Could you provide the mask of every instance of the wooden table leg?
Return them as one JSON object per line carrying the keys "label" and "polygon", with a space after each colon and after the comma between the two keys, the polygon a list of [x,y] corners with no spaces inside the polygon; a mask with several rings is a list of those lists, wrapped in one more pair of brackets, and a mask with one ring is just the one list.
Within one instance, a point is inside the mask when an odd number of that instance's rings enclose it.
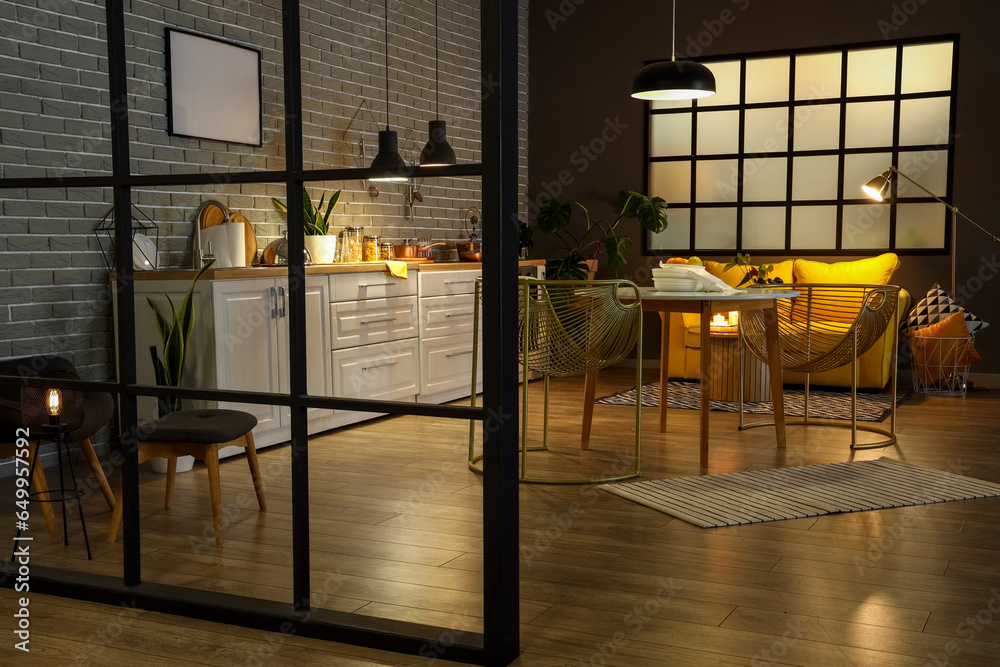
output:
{"label": "wooden table leg", "polygon": [[709,405],[711,390],[711,358],[710,343],[711,301],[703,301],[700,324],[700,453],[700,467],[708,468],[709,434]]}
{"label": "wooden table leg", "polygon": [[780,355],[778,324],[778,317],[776,302],[772,301],[764,319],[765,323],[765,334],[767,348],[775,429],[778,449],[786,448],[785,418],[783,402],[783,390]]}
{"label": "wooden table leg", "polygon": [[659,380],[659,429],[662,434],[666,432],[669,375],[669,349],[670,327],[670,313],[661,311],[659,314],[661,321],[661,342],[660,357]]}
{"label": "wooden table leg", "polygon": [[581,449],[585,450],[589,449],[589,441],[591,433],[592,420],[594,408],[594,403],[596,395],[596,388],[599,371],[595,369],[585,375],[585,382],[583,416],[581,443]]}

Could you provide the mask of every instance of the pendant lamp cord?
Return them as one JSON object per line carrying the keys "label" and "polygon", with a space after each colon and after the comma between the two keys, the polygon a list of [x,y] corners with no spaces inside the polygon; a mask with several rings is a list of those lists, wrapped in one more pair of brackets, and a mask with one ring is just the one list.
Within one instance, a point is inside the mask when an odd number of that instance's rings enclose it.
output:
{"label": "pendant lamp cord", "polygon": [[674,61],[676,60],[676,0],[673,0],[672,19],[672,55],[671,60]]}
{"label": "pendant lamp cord", "polygon": [[439,55],[438,32],[438,0],[435,0],[435,117],[440,118],[439,109]]}
{"label": "pendant lamp cord", "polygon": [[385,82],[386,104],[386,131],[389,131],[389,118],[390,114],[389,97],[389,71],[388,48],[388,35],[389,25],[387,4],[387,0],[384,0],[385,24]]}

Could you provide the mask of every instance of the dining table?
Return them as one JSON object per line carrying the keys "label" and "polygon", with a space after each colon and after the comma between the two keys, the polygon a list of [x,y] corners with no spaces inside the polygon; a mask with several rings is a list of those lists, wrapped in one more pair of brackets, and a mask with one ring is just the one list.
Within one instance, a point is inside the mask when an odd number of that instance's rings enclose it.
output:
{"label": "dining table", "polygon": [[[668,353],[670,341],[669,317],[671,313],[694,313],[700,315],[700,400],[700,467],[708,468],[710,431],[709,420],[711,385],[710,325],[713,313],[735,311],[769,310],[769,314],[765,316],[765,333],[769,368],[774,369],[770,374],[770,386],[773,405],[775,433],[778,448],[785,448],[785,427],[782,379],[780,371],[777,300],[798,297],[799,293],[793,290],[756,287],[731,291],[713,291],[671,292],[658,290],[653,287],[640,287],[640,298],[643,311],[658,313],[661,322],[659,377],[659,431],[664,434],[667,428],[668,376]],[[583,428],[581,447],[586,448],[589,442],[590,428],[596,392],[597,372],[586,375]]]}

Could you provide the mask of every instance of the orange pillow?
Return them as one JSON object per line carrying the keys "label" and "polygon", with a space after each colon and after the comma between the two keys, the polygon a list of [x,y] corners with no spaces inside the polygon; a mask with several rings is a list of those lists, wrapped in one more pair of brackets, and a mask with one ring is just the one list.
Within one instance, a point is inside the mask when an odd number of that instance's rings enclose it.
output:
{"label": "orange pillow", "polygon": [[965,367],[981,360],[966,326],[963,309],[928,327],[912,330],[907,334],[914,354],[914,363],[922,382],[926,385],[951,375]]}

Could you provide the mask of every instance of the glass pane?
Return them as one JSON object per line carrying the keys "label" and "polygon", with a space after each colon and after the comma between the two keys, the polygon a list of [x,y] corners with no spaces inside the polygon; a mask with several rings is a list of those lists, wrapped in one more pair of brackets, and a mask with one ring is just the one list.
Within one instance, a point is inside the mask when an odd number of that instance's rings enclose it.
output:
{"label": "glass pane", "polygon": [[716,209],[698,209],[695,227],[695,248],[701,248],[723,249],[736,248],[736,208]]}
{"label": "glass pane", "polygon": [[816,99],[825,99],[840,96],[841,86],[842,52],[827,53],[796,56],[795,95],[795,100]]}
{"label": "glass pane", "polygon": [[789,57],[777,57],[779,58],[755,59],[747,59],[746,103],[785,101],[789,98]]}
{"label": "glass pane", "polygon": [[903,47],[903,57],[901,83],[901,93],[907,93],[951,90],[954,46],[952,41],[938,44],[910,45]]}
{"label": "glass pane", "polygon": [[844,183],[842,197],[846,199],[869,199],[861,188],[873,178],[884,172],[892,163],[891,153],[878,153],[874,154],[854,154],[845,156]]}
{"label": "glass pane", "polygon": [[653,115],[651,119],[650,136],[651,157],[691,155],[691,113],[680,113],[680,114],[658,115]]}
{"label": "glass pane", "polygon": [[745,201],[782,201],[786,199],[787,165],[787,158],[768,158],[770,159],[747,160],[744,167],[744,188],[743,197]]}
{"label": "glass pane", "polygon": [[793,175],[792,198],[796,200],[815,200],[824,199],[831,200],[837,198],[837,192],[839,169],[839,157],[835,156],[817,156],[797,157],[793,159]]}
{"label": "glass pane", "polygon": [[698,130],[697,150],[698,154],[734,154],[738,152],[739,143],[739,111],[714,111],[699,113],[697,118]]}
{"label": "glass pane", "polygon": [[708,65],[716,80],[716,94],[699,100],[698,107],[729,105],[740,104],[741,77],[741,63],[737,61],[725,61]]}
{"label": "glass pane", "polygon": [[738,160],[700,160],[696,166],[697,171],[696,180],[696,202],[735,202],[737,197],[738,171]]}
{"label": "glass pane", "polygon": [[651,105],[651,109],[667,109],[688,108],[692,107],[692,100],[654,100],[650,102]]}
{"label": "glass pane", "polygon": [[848,51],[848,71],[847,92],[848,96],[882,95],[895,94],[895,77],[896,47],[885,48],[854,50]]}
{"label": "glass pane", "polygon": [[766,109],[750,109],[746,111],[745,122],[744,153],[765,153],[778,152],[787,150],[788,134],[788,108],[768,108]]}
{"label": "glass pane", "polygon": [[910,248],[943,248],[945,244],[945,234],[948,215],[947,209],[938,203],[920,203],[910,204],[900,203],[897,208],[896,235],[896,247],[901,249]]}
{"label": "glass pane", "polygon": [[832,249],[836,247],[836,222],[837,208],[833,206],[797,206],[792,208],[791,225],[791,249]]}
{"label": "glass pane", "polygon": [[691,164],[687,161],[681,162],[655,162],[650,164],[650,195],[662,197],[670,204],[677,203],[685,203],[690,201],[691,180]]}
{"label": "glass pane", "polygon": [[845,148],[891,146],[893,134],[893,102],[889,101],[876,102],[854,103],[847,104],[846,119]]}
{"label": "glass pane", "polygon": [[785,244],[785,224],[786,212],[784,207],[744,207],[743,212],[743,221],[742,248],[747,249],[783,249]]}
{"label": "glass pane", "polygon": [[667,249],[672,250],[679,249],[690,250],[690,228],[691,210],[684,208],[671,208],[668,212],[668,226],[664,231],[656,234],[650,234],[650,249]]}
{"label": "glass pane", "polygon": [[795,107],[793,149],[797,151],[833,149],[839,148],[840,142],[840,106],[836,104],[827,105],[807,105]]}
{"label": "glass pane", "polygon": [[869,205],[849,205],[844,207],[842,238],[842,249],[887,249],[889,245],[889,222],[888,207],[878,204]]}
{"label": "glass pane", "polygon": [[[900,153],[899,170],[937,196],[942,197],[946,196],[947,190],[948,160],[946,151],[923,151],[923,152]],[[925,192],[905,179],[900,177],[897,188],[897,197],[919,197],[928,196]]]}
{"label": "glass pane", "polygon": [[949,143],[950,127],[950,97],[905,100],[901,101],[900,124],[900,145],[941,144]]}

